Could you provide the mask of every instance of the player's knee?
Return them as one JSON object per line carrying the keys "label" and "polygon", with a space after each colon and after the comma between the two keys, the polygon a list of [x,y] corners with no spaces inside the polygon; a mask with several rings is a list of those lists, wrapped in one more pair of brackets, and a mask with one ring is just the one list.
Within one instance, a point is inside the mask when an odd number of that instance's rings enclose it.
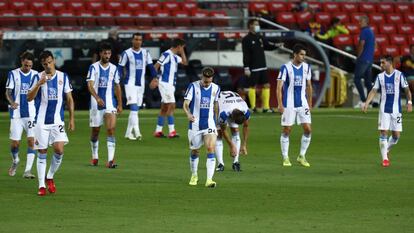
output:
{"label": "player's knee", "polygon": [[107,131],[107,135],[110,136],[114,136],[115,132],[115,127],[110,127],[112,128],[108,128]]}
{"label": "player's knee", "polygon": [[17,141],[13,140],[12,142],[11,140],[11,148],[17,148],[18,149],[20,144],[19,141]]}
{"label": "player's knee", "polygon": [[38,150],[39,154],[47,154],[47,149],[40,149]]}
{"label": "player's knee", "polygon": [[35,139],[32,138],[28,139],[27,144],[28,142],[28,147],[32,149],[33,149],[34,145],[34,140]]}
{"label": "player's knee", "polygon": [[197,157],[199,156],[199,150],[191,150],[191,156],[194,157],[192,156]]}

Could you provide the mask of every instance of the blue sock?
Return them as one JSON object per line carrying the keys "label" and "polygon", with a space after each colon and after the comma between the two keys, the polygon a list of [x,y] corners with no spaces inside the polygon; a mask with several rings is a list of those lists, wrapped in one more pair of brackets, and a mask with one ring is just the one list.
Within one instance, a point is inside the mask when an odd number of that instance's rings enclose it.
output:
{"label": "blue sock", "polygon": [[11,150],[12,159],[15,161],[17,160],[18,163],[19,157],[18,155],[19,149],[18,147],[13,148],[15,147],[12,147]]}
{"label": "blue sock", "polygon": [[159,114],[158,119],[157,125],[162,127],[164,124],[164,117],[160,115]]}

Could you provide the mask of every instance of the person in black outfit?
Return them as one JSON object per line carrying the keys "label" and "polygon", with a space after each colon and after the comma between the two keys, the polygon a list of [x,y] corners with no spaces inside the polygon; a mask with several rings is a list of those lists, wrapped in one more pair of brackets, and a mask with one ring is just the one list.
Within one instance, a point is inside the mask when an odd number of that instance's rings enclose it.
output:
{"label": "person in black outfit", "polygon": [[256,112],[256,85],[262,85],[261,98],[262,100],[263,112],[270,112],[269,102],[270,98],[270,87],[267,75],[267,69],[265,55],[264,50],[273,50],[278,48],[284,44],[269,43],[260,33],[260,28],[258,20],[252,19],[248,21],[249,32],[242,40],[243,62],[244,68],[244,72],[248,79],[249,88],[248,95],[251,109]]}

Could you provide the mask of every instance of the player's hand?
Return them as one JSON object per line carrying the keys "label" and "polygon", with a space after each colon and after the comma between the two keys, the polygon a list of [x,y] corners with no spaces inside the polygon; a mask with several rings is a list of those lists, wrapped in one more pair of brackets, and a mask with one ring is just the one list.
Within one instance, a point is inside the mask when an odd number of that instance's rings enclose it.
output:
{"label": "player's hand", "polygon": [[74,119],[70,119],[68,129],[70,131],[74,131],[75,129],[75,123]]}
{"label": "player's hand", "polygon": [[39,85],[39,86],[44,84],[49,79],[47,74],[44,72],[43,72],[40,79],[37,84]]}
{"label": "player's hand", "polygon": [[368,105],[367,101],[366,103],[365,101],[362,106],[362,111],[365,113],[367,113]]}
{"label": "player's hand", "polygon": [[281,103],[278,107],[278,112],[282,114],[283,114],[284,110],[283,104],[282,106]]}
{"label": "player's hand", "polygon": [[192,114],[188,114],[187,117],[189,121],[194,122],[196,120],[194,116]]}
{"label": "player's hand", "polygon": [[157,78],[153,78],[155,79],[152,79],[149,85],[150,89],[152,90],[158,87],[159,81]]}
{"label": "player's hand", "polygon": [[247,150],[247,146],[246,145],[242,145],[240,149],[240,154],[243,155],[247,155],[248,154]]}
{"label": "player's hand", "polygon": [[412,104],[407,104],[407,112],[412,112]]}
{"label": "player's hand", "polygon": [[244,69],[244,73],[246,77],[250,77],[251,75],[251,71],[248,69]]}
{"label": "player's hand", "polygon": [[104,101],[99,97],[98,96],[96,100],[99,107],[104,107],[105,105]]}
{"label": "player's hand", "polygon": [[120,105],[118,105],[117,108],[117,114],[121,114],[123,110],[123,107]]}
{"label": "player's hand", "polygon": [[10,104],[10,107],[13,109],[17,109],[19,105],[19,104],[15,102],[14,102]]}
{"label": "player's hand", "polygon": [[231,157],[235,157],[237,154],[237,148],[235,144],[233,142],[230,149],[230,153]]}

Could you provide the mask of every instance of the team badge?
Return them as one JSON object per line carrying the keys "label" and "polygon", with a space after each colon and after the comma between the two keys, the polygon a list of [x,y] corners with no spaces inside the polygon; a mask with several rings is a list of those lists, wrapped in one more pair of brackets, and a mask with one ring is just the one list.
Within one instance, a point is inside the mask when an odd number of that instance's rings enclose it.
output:
{"label": "team badge", "polygon": [[59,80],[59,85],[63,85],[63,81],[61,80]]}

